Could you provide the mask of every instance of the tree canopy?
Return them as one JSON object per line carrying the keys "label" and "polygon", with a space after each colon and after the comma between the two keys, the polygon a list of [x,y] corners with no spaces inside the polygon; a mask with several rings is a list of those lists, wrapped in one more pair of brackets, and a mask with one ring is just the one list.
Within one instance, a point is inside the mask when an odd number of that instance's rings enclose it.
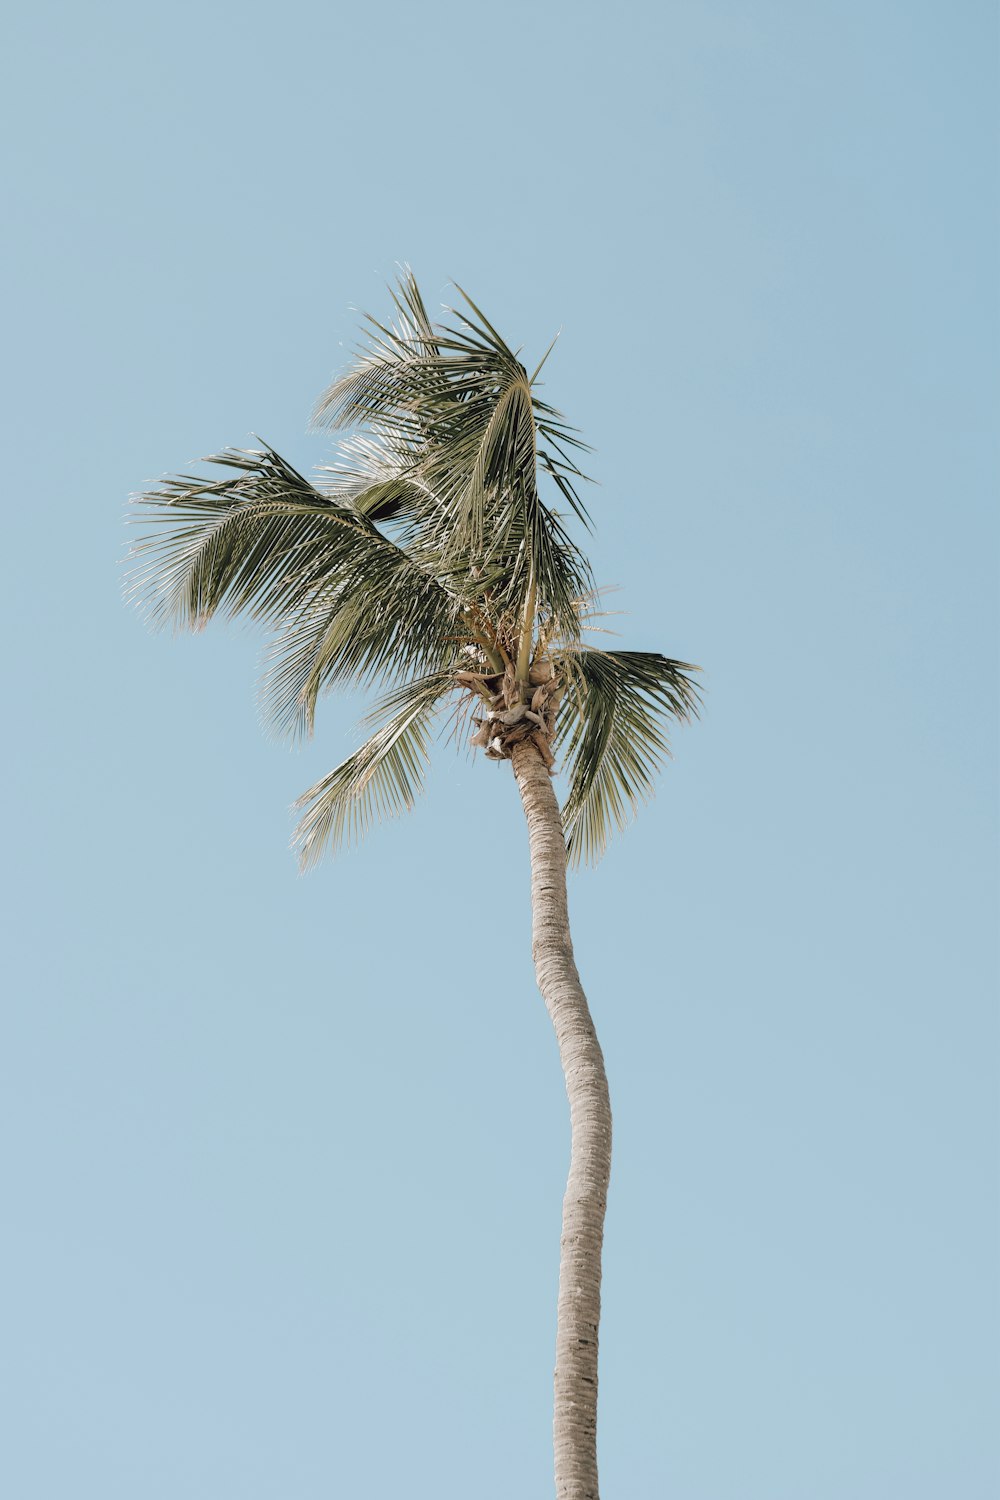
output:
{"label": "tree canopy", "polygon": [[225,450],[207,459],[223,477],[176,476],[136,497],[144,529],[132,552],[131,593],[153,624],[200,630],[216,613],[254,617],[271,631],[260,691],[265,715],[278,731],[291,737],[312,734],[319,696],[340,685],[362,685],[378,692],[364,745],[304,794],[295,840],[304,866],[364,833],[371,821],[409,808],[423,783],[431,741],[452,710],[490,757],[507,758],[512,741],[529,733],[548,763],[563,760],[569,788],[563,809],[569,859],[595,862],[653,789],[655,774],[668,754],[667,726],[698,711],[692,666],[653,652],[601,650],[582,640],[599,599],[588,561],[568,528],[589,528],[577,458],[586,449],[575,430],[539,394],[538,376],[548,353],[532,374],[469,298],[442,324],[432,324],[413,276],[406,271],[394,289],[392,322],[369,320],[352,368],[332,385],[316,406],[316,425],[343,433],[333,461],[308,480],[271,448]]}

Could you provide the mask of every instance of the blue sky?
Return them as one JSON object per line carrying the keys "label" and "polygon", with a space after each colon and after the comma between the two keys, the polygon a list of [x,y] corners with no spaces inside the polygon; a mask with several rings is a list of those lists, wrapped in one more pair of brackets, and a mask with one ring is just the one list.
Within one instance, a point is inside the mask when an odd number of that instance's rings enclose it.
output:
{"label": "blue sky", "polygon": [[525,832],[508,772],[442,749],[415,813],[304,880],[288,851],[291,801],[347,751],[361,702],[330,701],[313,744],[292,754],[260,733],[253,694],[260,639],[223,625],[198,638],[151,637],[119,598],[127,493],[256,432],[307,470],[329,447],[305,430],[311,403],[349,354],[360,307],[380,312],[397,262],[409,261],[435,305],[458,279],[511,340],[538,355],[561,328],[546,390],[595,447],[592,556],[623,641],[702,664],[704,719],[679,734],[657,798],[597,869],[571,881],[576,950],[608,1058],[616,1123],[602,1352],[601,1463],[606,1494],[698,1500],[990,1500],[997,1492],[996,717],[996,16],[987,3],[456,5],[347,10],[295,0],[284,6],[33,6],[10,22],[4,95],[8,519],[7,984],[0,1063],[4,1205],[0,1475],[18,1499],[315,1500],[333,1494],[491,1500],[550,1493],[550,1380],[566,1117],[555,1047],[531,977]]}

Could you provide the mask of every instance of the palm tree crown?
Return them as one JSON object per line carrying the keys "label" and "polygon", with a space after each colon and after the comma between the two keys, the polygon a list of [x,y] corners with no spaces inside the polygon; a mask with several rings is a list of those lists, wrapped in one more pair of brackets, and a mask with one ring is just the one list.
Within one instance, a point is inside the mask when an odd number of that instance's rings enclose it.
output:
{"label": "palm tree crown", "polygon": [[668,751],[664,720],[688,718],[697,708],[690,667],[657,653],[587,649],[580,641],[596,597],[589,565],[538,485],[544,475],[576,519],[588,525],[575,456],[584,446],[559,413],[540,398],[534,376],[469,299],[452,326],[432,326],[414,279],[406,272],[394,292],[395,320],[388,326],[369,319],[369,337],[352,370],[336,381],[317,404],[318,425],[355,430],[341,442],[336,461],[310,482],[270,448],[225,451],[206,460],[227,472],[221,480],[176,476],[137,498],[151,524],[133,551],[132,592],[154,622],[199,629],[218,611],[248,614],[275,629],[261,688],[265,715],[281,732],[311,734],[319,694],[344,682],[380,688],[366,743],[301,797],[296,842],[304,865],[365,831],[372,819],[408,808],[422,783],[434,721],[448,700],[473,719],[474,741],[490,758],[509,759],[514,742],[530,737],[550,767],[561,750],[570,787],[563,811],[570,860],[597,861],[614,827],[624,828]]}

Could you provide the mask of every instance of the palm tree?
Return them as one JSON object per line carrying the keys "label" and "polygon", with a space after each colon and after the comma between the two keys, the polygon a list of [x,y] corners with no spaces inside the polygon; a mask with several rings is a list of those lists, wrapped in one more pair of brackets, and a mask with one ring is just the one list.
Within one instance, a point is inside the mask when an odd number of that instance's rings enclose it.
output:
{"label": "palm tree", "polygon": [[[597,598],[588,563],[566,529],[569,515],[587,526],[575,456],[584,446],[559,413],[540,398],[537,380],[468,297],[449,325],[433,326],[411,274],[399,279],[391,325],[370,320],[354,367],[326,392],[316,411],[318,425],[351,430],[332,465],[310,482],[271,449],[225,451],[207,461],[225,470],[223,478],[175,477],[137,498],[149,523],[136,548],[132,592],[154,622],[199,629],[216,613],[247,614],[274,630],[261,690],[268,719],[292,736],[312,733],[318,696],[341,683],[374,685],[380,693],[366,742],[299,799],[303,814],[294,838],[304,866],[365,832],[372,820],[408,809],[421,785],[433,729],[445,705],[489,760],[510,761],[528,824],[535,974],[556,1033],[571,1112],[571,1160],[563,1210],[557,1326],[554,1429],[556,1491],[561,1500],[597,1500],[596,1419],[602,1237],[611,1157],[611,1112],[602,1053],[574,960],[567,913],[566,865],[599,858],[613,829],[625,827],[668,752],[665,725],[697,711],[690,667],[656,653],[600,650],[582,644]],[[569,790],[561,812],[551,779],[558,756],[565,764]],[[566,503],[566,517],[543,500],[540,478]]]}

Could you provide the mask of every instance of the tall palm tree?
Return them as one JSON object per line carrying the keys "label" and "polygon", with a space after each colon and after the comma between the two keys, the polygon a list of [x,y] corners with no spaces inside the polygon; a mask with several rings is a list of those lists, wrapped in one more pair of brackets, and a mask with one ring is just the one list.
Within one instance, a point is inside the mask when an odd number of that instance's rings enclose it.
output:
{"label": "tall palm tree", "polygon": [[[154,622],[199,629],[217,612],[249,615],[275,630],[262,684],[263,705],[271,721],[292,736],[311,733],[319,695],[341,683],[373,684],[380,692],[366,742],[299,799],[303,813],[295,838],[304,866],[365,832],[372,820],[409,808],[422,783],[432,731],[446,705],[488,759],[511,762],[529,829],[534,970],[557,1036],[571,1112],[571,1161],[563,1209],[555,1377],[555,1481],[559,1500],[597,1500],[596,1417],[602,1237],[611,1157],[611,1112],[602,1053],[574,960],[567,913],[566,865],[599,858],[613,829],[625,827],[667,753],[666,724],[697,711],[690,667],[656,653],[594,649],[581,640],[597,599],[588,563],[566,529],[569,515],[587,526],[575,456],[584,446],[557,411],[540,398],[536,379],[468,297],[449,325],[432,325],[413,277],[405,272],[395,290],[392,324],[368,320],[366,341],[351,369],[322,398],[315,414],[319,425],[348,430],[333,464],[310,482],[272,450],[226,451],[207,460],[225,470],[224,478],[176,477],[139,497],[149,524],[136,548],[132,591]],[[561,811],[551,780],[558,757],[565,763],[569,791]],[[544,500],[540,479],[566,504],[564,516]]]}

